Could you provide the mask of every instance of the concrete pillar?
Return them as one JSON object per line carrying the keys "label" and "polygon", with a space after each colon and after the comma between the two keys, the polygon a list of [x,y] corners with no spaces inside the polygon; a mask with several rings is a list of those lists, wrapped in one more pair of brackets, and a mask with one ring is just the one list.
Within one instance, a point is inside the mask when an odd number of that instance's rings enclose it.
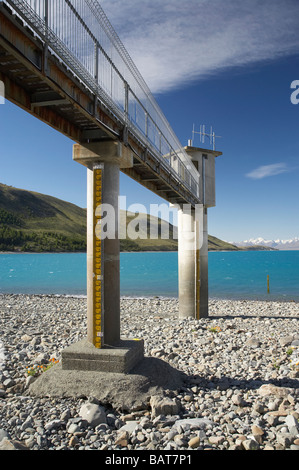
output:
{"label": "concrete pillar", "polygon": [[182,205],[178,211],[178,266],[179,288],[179,318],[196,318],[196,235],[195,210],[187,205]]}
{"label": "concrete pillar", "polygon": [[198,270],[200,274],[199,291],[199,295],[197,299],[197,318],[205,318],[209,316],[209,303],[208,280],[208,225],[207,208],[204,208],[203,211],[201,233],[201,245],[199,251],[199,263]]}
{"label": "concrete pillar", "polygon": [[[179,316],[182,318],[190,317],[199,319],[208,317],[209,313],[208,302],[209,302],[208,283],[208,223],[207,208],[216,206],[215,197],[215,158],[223,153],[189,146],[185,148],[200,175],[199,182],[199,189],[201,196],[201,204],[194,208],[191,212],[184,206],[179,210],[178,217],[178,239],[179,283]],[[194,236],[192,241],[192,230]]]}
{"label": "concrete pillar", "polygon": [[130,166],[131,156],[120,143],[112,141],[101,142],[81,145],[74,144],[73,159],[87,167],[87,311],[87,340],[99,349],[104,347],[117,345],[120,341],[120,244],[118,236],[118,217],[119,177],[120,167]]}
{"label": "concrete pillar", "polygon": [[[119,185],[119,164],[105,161],[105,163],[94,163],[87,170],[87,191],[88,197],[87,216],[87,309],[88,341],[100,347],[105,344],[112,345],[119,343],[120,339],[120,246],[118,236],[118,207]],[[105,238],[104,227],[100,227],[101,217],[104,216],[105,221],[109,226],[109,238]],[[98,208],[101,203],[110,211],[105,214]],[[101,195],[96,196],[96,187],[99,183],[101,187]],[[110,238],[111,234],[115,238]]]}
{"label": "concrete pillar", "polygon": [[186,204],[180,207],[178,211],[178,248],[179,294],[179,318],[192,318],[196,319],[203,318],[208,316],[208,246],[207,219],[207,211],[201,204],[194,208]]}

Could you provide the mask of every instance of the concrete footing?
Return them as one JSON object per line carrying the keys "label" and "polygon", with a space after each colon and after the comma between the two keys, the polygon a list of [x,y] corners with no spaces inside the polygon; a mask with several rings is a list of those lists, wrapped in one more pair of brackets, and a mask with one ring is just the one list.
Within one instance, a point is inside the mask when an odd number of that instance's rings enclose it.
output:
{"label": "concrete footing", "polygon": [[105,372],[86,370],[64,370],[61,363],[54,366],[50,369],[39,376],[29,387],[27,394],[30,396],[42,398],[48,397],[53,398],[84,398],[93,397],[99,400],[99,402],[105,406],[112,406],[114,409],[128,412],[148,409],[151,396],[156,395],[163,395],[165,391],[174,390],[178,390],[186,385],[187,377],[184,373],[174,368],[160,359],[152,357],[145,357],[128,373],[121,373]]}
{"label": "concrete footing", "polygon": [[144,357],[144,344],[142,340],[131,340],[121,339],[119,343],[113,347],[109,346],[99,349],[86,340],[71,345],[62,352],[62,370],[91,371],[103,372],[122,373],[126,374],[131,371]]}

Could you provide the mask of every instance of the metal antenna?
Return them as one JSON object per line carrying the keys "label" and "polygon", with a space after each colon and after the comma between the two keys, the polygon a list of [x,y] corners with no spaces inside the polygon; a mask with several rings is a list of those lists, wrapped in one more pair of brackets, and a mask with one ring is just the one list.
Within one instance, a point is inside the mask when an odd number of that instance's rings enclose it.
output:
{"label": "metal antenna", "polygon": [[194,142],[195,134],[199,134],[200,136],[200,141],[203,145],[205,142],[205,137],[209,137],[210,143],[210,147],[211,145],[214,151],[216,150],[216,138],[221,138],[221,136],[217,136],[213,130],[212,126],[211,125],[210,132],[211,133],[207,133],[206,130],[206,126],[204,125],[200,125],[200,130],[199,132],[195,130],[195,125],[193,125],[192,138],[192,142]]}

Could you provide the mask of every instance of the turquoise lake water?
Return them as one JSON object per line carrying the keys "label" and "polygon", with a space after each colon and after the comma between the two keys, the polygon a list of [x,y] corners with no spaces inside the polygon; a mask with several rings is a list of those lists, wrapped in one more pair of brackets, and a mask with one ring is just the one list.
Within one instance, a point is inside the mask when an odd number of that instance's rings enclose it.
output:
{"label": "turquoise lake water", "polygon": [[[209,252],[209,292],[211,298],[291,300],[299,301],[299,251],[255,251],[251,252]],[[62,294],[69,295],[86,295],[86,254],[0,254],[0,293]],[[178,297],[178,276],[177,253],[169,252],[157,253],[121,253],[121,296],[153,296]],[[270,275],[270,295],[267,294],[267,275]]]}

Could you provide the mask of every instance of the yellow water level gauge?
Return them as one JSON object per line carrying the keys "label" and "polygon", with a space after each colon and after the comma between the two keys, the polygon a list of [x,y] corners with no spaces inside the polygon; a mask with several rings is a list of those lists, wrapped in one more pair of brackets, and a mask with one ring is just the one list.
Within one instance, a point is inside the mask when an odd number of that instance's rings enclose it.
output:
{"label": "yellow water level gauge", "polygon": [[101,211],[97,210],[98,206],[102,204],[103,172],[103,165],[96,165],[93,170],[94,180],[94,202],[93,206],[94,208],[93,235],[94,239],[93,254],[93,274],[94,272],[93,281],[93,343],[96,348],[101,349],[103,346],[104,319],[103,318],[103,268],[102,263],[103,241],[101,235],[102,231],[101,222],[102,216]]}

